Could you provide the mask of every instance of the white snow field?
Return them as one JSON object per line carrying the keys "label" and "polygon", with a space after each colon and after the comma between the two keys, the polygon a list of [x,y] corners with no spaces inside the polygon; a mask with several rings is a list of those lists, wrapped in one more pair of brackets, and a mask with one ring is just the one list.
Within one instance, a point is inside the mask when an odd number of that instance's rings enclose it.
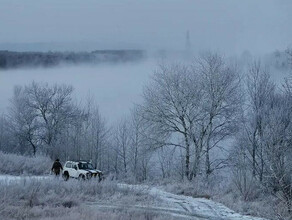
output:
{"label": "white snow field", "polygon": [[[152,186],[140,185],[118,184],[118,187],[123,190],[127,190],[143,194],[147,194],[155,199],[155,202],[149,203],[145,202],[134,204],[116,203],[104,201],[88,202],[83,203],[82,205],[95,210],[116,210],[141,211],[153,213],[160,215],[165,217],[165,219],[171,217],[175,219],[198,219],[221,220],[264,220],[266,219],[249,216],[245,216],[235,212],[223,205],[214,201],[202,198],[195,198],[187,196],[173,194]],[[32,179],[43,180],[56,178],[53,176],[22,176],[0,175],[0,179],[1,183],[6,183],[8,184],[14,181],[20,181],[26,179]]]}

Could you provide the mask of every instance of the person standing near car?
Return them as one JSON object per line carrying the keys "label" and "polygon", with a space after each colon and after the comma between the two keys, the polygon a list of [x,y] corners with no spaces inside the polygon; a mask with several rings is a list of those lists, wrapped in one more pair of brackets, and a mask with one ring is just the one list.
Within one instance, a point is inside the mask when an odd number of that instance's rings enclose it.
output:
{"label": "person standing near car", "polygon": [[56,176],[59,176],[61,171],[62,170],[63,170],[62,164],[60,163],[59,159],[56,159],[55,162],[54,162],[51,170],[55,173]]}

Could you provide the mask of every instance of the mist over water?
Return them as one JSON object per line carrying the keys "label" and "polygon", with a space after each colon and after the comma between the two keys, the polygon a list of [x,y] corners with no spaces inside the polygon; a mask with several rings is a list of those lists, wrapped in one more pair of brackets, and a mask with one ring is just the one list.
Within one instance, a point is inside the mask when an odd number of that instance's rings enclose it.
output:
{"label": "mist over water", "polygon": [[[52,51],[85,51],[102,50],[137,49],[151,51],[160,51],[163,55],[164,51],[183,51],[187,49],[197,54],[205,50],[215,51],[228,56],[241,56],[244,51],[260,57],[277,49],[282,51],[291,45],[291,11],[292,5],[290,0],[275,1],[271,0],[259,0],[233,1],[229,0],[215,1],[190,1],[186,0],[174,1],[163,0],[159,1],[150,0],[144,1],[126,0],[122,2],[114,0],[103,0],[97,1],[91,0],[84,2],[74,0],[62,2],[54,0],[37,1],[31,0],[24,1],[8,0],[1,0],[0,15],[0,25],[3,30],[0,35],[0,50],[45,52]],[[82,65],[66,67],[23,69],[0,71],[0,113],[6,111],[15,85],[26,85],[33,81],[73,85],[76,99],[85,102],[86,97],[92,96],[99,107],[101,112],[108,120],[113,121],[128,113],[133,103],[141,101],[142,88],[157,65],[155,59],[142,62],[124,64],[89,66]],[[277,72],[272,74],[273,79],[278,82],[286,75]]]}
{"label": "mist over water", "polygon": [[143,86],[148,80],[154,69],[156,68],[157,62],[153,60],[148,60],[148,61],[124,64],[101,65],[89,66],[91,65],[66,66],[51,68],[23,69],[15,69],[0,72],[0,112],[6,112],[9,105],[9,100],[12,96],[14,86],[19,85],[27,85],[33,81],[38,82],[46,82],[50,84],[67,84],[72,85],[75,89],[73,94],[75,97],[77,102],[80,103],[85,104],[87,98],[91,97],[98,106],[103,117],[107,119],[109,123],[114,122],[127,115],[133,105],[141,100],[141,95]]}
{"label": "mist over water", "polygon": [[[162,61],[154,58],[138,62],[111,64],[62,66],[51,68],[25,68],[0,71],[0,113],[7,113],[11,99],[13,95],[13,88],[17,85],[29,85],[32,81],[52,84],[63,84],[72,85],[74,89],[73,97],[77,104],[85,104],[90,97],[98,107],[103,117],[111,124],[115,123],[125,116],[129,115],[131,109],[135,103],[139,103],[142,99],[143,87],[147,84],[155,70]],[[279,86],[284,82],[284,78],[290,75],[292,71],[280,71],[272,68],[270,71],[272,80]],[[179,59],[169,58],[163,61],[169,63],[176,61],[184,62],[187,60]],[[246,74],[248,67],[242,69],[242,73]]]}

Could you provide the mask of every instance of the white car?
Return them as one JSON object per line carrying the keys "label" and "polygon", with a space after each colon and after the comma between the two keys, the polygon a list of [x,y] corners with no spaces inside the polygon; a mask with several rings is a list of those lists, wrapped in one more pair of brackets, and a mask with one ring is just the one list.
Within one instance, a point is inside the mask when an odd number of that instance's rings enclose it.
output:
{"label": "white car", "polygon": [[84,180],[93,178],[98,178],[99,181],[101,181],[102,177],[102,173],[100,170],[94,169],[93,165],[89,162],[85,161],[67,161],[64,166],[63,169],[63,177],[66,181],[67,180],[70,178],[75,178]]}

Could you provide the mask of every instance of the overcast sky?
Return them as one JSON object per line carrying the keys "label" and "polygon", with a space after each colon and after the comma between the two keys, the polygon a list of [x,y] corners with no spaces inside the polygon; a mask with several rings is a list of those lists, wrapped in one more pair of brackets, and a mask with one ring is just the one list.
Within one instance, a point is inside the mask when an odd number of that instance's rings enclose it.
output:
{"label": "overcast sky", "polygon": [[66,44],[73,46],[92,44],[96,47],[114,49],[121,48],[184,49],[186,30],[190,31],[192,47],[195,51],[209,49],[217,50],[228,53],[233,52],[239,53],[246,49],[252,52],[268,52],[277,49],[283,49],[292,44],[292,0],[175,0],[70,0],[1,0],[0,5],[0,49],[6,49],[7,43],[22,43],[49,42]]}

